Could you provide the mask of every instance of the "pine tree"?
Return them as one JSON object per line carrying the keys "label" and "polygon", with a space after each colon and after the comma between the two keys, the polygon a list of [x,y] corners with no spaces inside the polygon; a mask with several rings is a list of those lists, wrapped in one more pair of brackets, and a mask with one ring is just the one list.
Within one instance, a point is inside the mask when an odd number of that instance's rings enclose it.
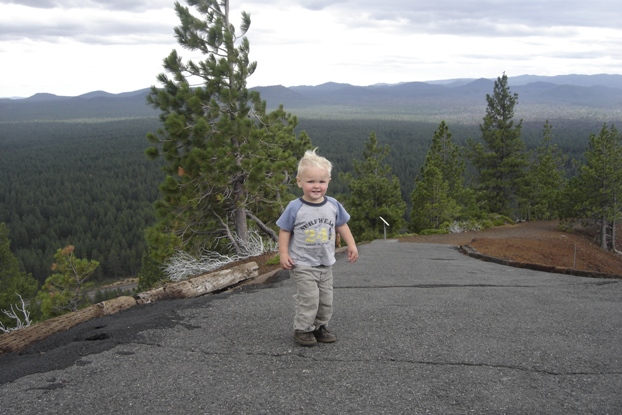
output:
{"label": "pine tree", "polygon": [[53,274],[46,279],[45,283],[41,288],[37,296],[37,300],[40,304],[41,310],[44,317],[52,317],[76,310],[89,303],[86,292],[86,290],[90,285],[87,281],[99,265],[98,261],[77,258],[74,254],[74,246],[70,245],[62,249],[58,249],[54,257],[55,261],[52,266]]}
{"label": "pine tree", "polygon": [[527,163],[527,156],[525,152],[525,144],[521,137],[522,119],[518,124],[514,125],[514,108],[518,101],[518,95],[511,93],[508,84],[508,79],[504,72],[502,77],[496,79],[492,95],[486,94],[487,105],[486,114],[480,127],[483,142],[475,143],[472,139],[468,141],[471,161],[479,173],[478,180],[479,200],[489,213],[497,213],[505,215],[511,214],[517,189]]}
{"label": "pine tree", "polygon": [[524,179],[521,183],[520,200],[521,212],[527,220],[536,219],[547,219],[558,217],[559,213],[559,206],[561,194],[566,182],[563,167],[567,159],[556,145],[552,143],[552,126],[547,120],[543,128],[543,138],[541,143],[535,150]]}
{"label": "pine tree", "polygon": [[411,194],[412,205],[411,220],[409,228],[414,232],[420,232],[426,229],[439,229],[443,223],[450,222],[459,217],[460,209],[457,200],[466,200],[463,184],[463,176],[465,168],[465,164],[460,155],[459,149],[452,141],[452,136],[446,123],[442,121],[433,136],[432,142],[420,171],[420,175],[415,178],[415,188]]}
{"label": "pine tree", "polygon": [[435,165],[431,165],[424,168],[420,177],[415,178],[416,186],[411,195],[413,207],[411,218],[410,229],[414,232],[419,232],[429,229],[439,229],[443,223],[453,221],[457,216],[459,212],[459,208],[455,200],[449,196],[449,186],[447,181],[443,179],[442,173]]}
{"label": "pine tree", "polygon": [[158,245],[158,240],[167,239],[173,247],[197,255],[206,249],[246,254],[250,228],[259,229],[276,240],[277,236],[269,225],[276,219],[288,201],[287,187],[292,184],[297,159],[310,144],[305,132],[297,139],[294,131],[298,118],[285,112],[282,106],[268,114],[258,92],[247,90],[247,78],[253,74],[257,63],[249,61],[249,42],[245,35],[250,25],[250,16],[243,11],[239,34],[229,21],[229,0],[189,0],[188,4],[196,9],[201,17],[194,17],[188,8],[176,3],[175,8],[181,24],[175,31],[178,42],[184,48],[206,55],[206,59],[198,64],[189,59],[186,64],[174,49],[164,61],[164,69],[171,75],[160,74],[158,78],[164,88],[153,87],[147,101],[161,112],[162,129],[148,135],[149,140],[162,146],[148,149],[147,155],[152,158],[162,156],[166,161],[165,170],[167,177],[160,187],[162,197],[156,204],[158,222],[154,228],[158,233],[170,235],[151,238],[149,252],[153,259],[165,257],[160,250],[170,251],[170,244],[163,248]]}
{"label": "pine tree", "polygon": [[10,310],[11,305],[19,304],[20,300],[20,296],[26,300],[32,298],[36,292],[37,288],[37,283],[31,275],[21,271],[18,260],[11,251],[8,230],[5,223],[0,223],[0,321],[6,328],[13,323],[1,310]]}
{"label": "pine tree", "polygon": [[403,218],[406,206],[401,196],[400,183],[396,176],[391,174],[391,168],[382,161],[388,156],[390,149],[388,145],[379,146],[376,135],[372,131],[363,151],[363,160],[353,160],[353,166],[354,174],[349,173],[341,174],[341,179],[348,183],[350,190],[350,197],[345,201],[345,206],[353,218],[349,225],[357,240],[371,240],[381,237],[384,232],[384,225],[380,217],[386,220],[390,226],[387,230],[388,235],[398,233],[403,227],[405,223]]}
{"label": "pine tree", "polygon": [[105,261],[106,267],[106,272],[108,277],[117,278],[121,275],[122,269],[121,262],[119,258],[118,251],[114,245],[113,247],[108,255],[106,262]]}
{"label": "pine tree", "polygon": [[434,133],[431,145],[424,163],[425,166],[434,166],[440,169],[443,179],[447,182],[450,195],[455,199],[463,190],[465,163],[461,156],[459,147],[452,141],[452,135],[446,122],[442,120],[438,128]]}
{"label": "pine tree", "polygon": [[609,128],[604,124],[598,135],[594,134],[590,135],[588,147],[585,153],[586,164],[581,167],[579,176],[573,184],[579,190],[573,194],[580,200],[575,201],[575,213],[579,218],[588,219],[598,224],[601,240],[600,244],[603,249],[615,248],[615,225],[620,218],[622,191],[622,136],[612,124]]}

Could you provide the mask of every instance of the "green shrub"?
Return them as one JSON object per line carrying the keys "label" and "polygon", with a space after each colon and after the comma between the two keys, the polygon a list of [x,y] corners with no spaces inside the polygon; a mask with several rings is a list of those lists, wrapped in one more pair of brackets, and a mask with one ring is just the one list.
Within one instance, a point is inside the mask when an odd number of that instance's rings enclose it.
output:
{"label": "green shrub", "polygon": [[428,235],[443,234],[447,234],[449,233],[448,230],[444,229],[427,229],[420,232],[420,235]]}
{"label": "green shrub", "polygon": [[266,262],[267,265],[276,265],[280,264],[280,258],[279,254],[276,254],[275,256],[271,258],[267,261]]}

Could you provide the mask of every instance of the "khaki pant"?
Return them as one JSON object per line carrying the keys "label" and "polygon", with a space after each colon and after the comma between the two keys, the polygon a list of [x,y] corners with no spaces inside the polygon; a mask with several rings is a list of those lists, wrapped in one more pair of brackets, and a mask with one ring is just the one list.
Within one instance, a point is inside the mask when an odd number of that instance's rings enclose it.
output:
{"label": "khaki pant", "polygon": [[316,267],[298,266],[290,270],[290,275],[296,285],[296,293],[293,297],[295,302],[295,306],[294,329],[308,332],[316,329],[323,325],[327,325],[332,315],[333,293],[333,282],[332,267]]}

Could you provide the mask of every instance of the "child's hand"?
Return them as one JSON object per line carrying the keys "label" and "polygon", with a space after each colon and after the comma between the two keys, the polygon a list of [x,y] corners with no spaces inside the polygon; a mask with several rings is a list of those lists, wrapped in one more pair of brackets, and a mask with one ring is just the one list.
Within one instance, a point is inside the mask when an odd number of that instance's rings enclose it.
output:
{"label": "child's hand", "polygon": [[348,246],[348,262],[353,263],[358,259],[358,250],[356,246]]}
{"label": "child's hand", "polygon": [[292,269],[295,265],[295,264],[292,258],[288,255],[280,255],[280,264],[282,268],[283,269],[288,270]]}

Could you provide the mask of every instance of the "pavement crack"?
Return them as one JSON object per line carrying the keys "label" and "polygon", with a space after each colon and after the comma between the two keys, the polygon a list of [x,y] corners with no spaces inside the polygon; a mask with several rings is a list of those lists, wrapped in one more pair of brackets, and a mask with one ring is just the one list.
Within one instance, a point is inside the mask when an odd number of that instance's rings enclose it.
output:
{"label": "pavement crack", "polygon": [[342,289],[383,289],[406,288],[426,289],[447,288],[530,288],[534,286],[526,285],[507,285],[485,284],[414,284],[412,285],[384,285],[362,286],[335,286],[333,290]]}
{"label": "pavement crack", "polygon": [[394,362],[416,364],[420,365],[437,366],[471,367],[484,368],[501,369],[510,370],[554,376],[591,376],[614,375],[620,375],[622,372],[605,372],[579,371],[563,372],[513,365],[479,363],[465,362],[439,362],[419,360],[401,359],[393,359],[393,358],[388,361]]}
{"label": "pavement crack", "polygon": [[[500,369],[554,376],[617,376],[622,375],[620,371],[605,372],[591,371],[555,371],[515,365],[492,364],[486,363],[460,362],[443,362],[420,360],[390,358],[379,360],[392,363],[419,365],[445,367],[470,367],[490,369]],[[302,358],[320,361],[324,361],[329,360],[333,362],[347,363],[358,362],[371,362],[371,359],[318,359],[301,352],[294,355]],[[270,355],[276,357],[291,356],[291,353],[286,353],[279,356],[275,355]]]}

